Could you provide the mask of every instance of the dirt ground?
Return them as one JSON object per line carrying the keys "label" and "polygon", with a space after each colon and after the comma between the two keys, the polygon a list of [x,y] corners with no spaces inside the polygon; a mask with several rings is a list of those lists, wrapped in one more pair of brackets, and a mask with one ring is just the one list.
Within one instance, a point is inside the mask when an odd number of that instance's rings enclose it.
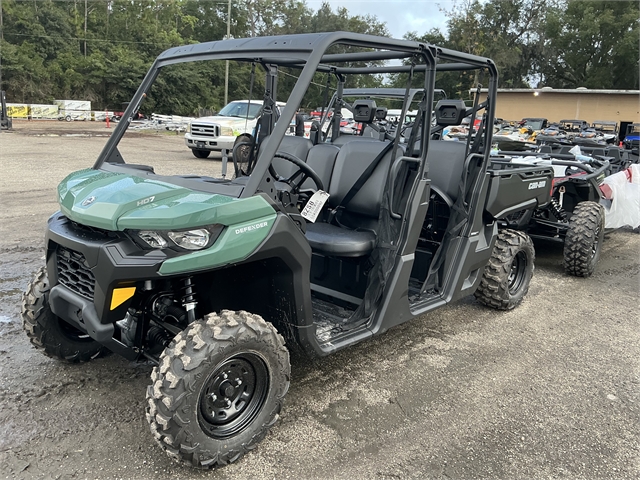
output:
{"label": "dirt ground", "polygon": [[[47,358],[31,347],[22,331],[19,316],[21,293],[43,261],[43,235],[48,216],[56,210],[56,186],[69,172],[91,166],[110,132],[103,123],[15,122],[13,133],[0,133],[0,355],[0,478],[207,478],[298,479],[513,478],[640,479],[640,235],[627,229],[608,234],[596,273],[589,279],[569,278],[562,270],[562,248],[550,243],[536,243],[536,270],[528,296],[519,308],[501,314],[483,307],[471,297],[400,326],[375,339],[320,360],[292,359],[292,384],[280,420],[257,449],[231,466],[208,473],[174,464],[155,443],[144,416],[144,397],[152,366],[130,363],[114,355],[83,365],[69,365]],[[150,154],[163,170],[213,174],[221,167],[218,161],[194,159],[179,134],[128,134],[121,147],[124,158],[142,164]]]}

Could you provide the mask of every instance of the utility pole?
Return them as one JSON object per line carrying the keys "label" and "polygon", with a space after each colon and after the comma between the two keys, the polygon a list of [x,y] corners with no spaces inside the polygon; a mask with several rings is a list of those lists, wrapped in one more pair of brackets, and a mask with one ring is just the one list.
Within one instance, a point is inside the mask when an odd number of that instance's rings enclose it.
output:
{"label": "utility pole", "polygon": [[85,0],[85,6],[84,25],[84,57],[86,57],[87,51],[87,45],[86,41],[87,31],[87,14],[88,16],[87,7],[87,0]]}
{"label": "utility pole", "polygon": [[[2,0],[0,0],[0,40],[3,40],[3,21],[2,4]],[[0,92],[2,89],[2,70],[1,55],[0,58]]]}
{"label": "utility pole", "polygon": [[[228,105],[228,90],[229,68],[229,60],[226,60],[225,77],[225,88],[224,101],[224,105]],[[226,39],[229,40],[230,38],[230,26],[231,4],[231,0],[228,0],[227,31]]]}

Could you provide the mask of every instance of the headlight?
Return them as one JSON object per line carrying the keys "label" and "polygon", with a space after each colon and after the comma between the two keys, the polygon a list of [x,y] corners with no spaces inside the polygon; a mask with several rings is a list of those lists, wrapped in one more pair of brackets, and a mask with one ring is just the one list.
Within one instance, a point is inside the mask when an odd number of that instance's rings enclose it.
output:
{"label": "headlight", "polygon": [[152,231],[138,231],[138,237],[144,241],[148,245],[153,248],[161,249],[167,247],[167,242],[158,232]]}
{"label": "headlight", "polygon": [[231,127],[227,127],[223,126],[220,129],[221,135],[224,136],[233,136],[233,130]]}
{"label": "headlight", "polygon": [[139,240],[138,242],[143,248],[162,249],[168,248],[181,251],[186,250],[193,251],[205,249],[212,245],[216,240],[224,228],[223,225],[217,224],[184,231],[153,231],[149,230],[139,231],[130,231],[133,237]]}
{"label": "headlight", "polygon": [[168,237],[178,246],[190,250],[198,250],[206,247],[209,242],[210,236],[210,232],[205,229],[198,229],[182,232],[176,232],[168,231]]}
{"label": "headlight", "polygon": [[187,125],[186,131],[187,133],[191,133],[191,125],[190,121]]}

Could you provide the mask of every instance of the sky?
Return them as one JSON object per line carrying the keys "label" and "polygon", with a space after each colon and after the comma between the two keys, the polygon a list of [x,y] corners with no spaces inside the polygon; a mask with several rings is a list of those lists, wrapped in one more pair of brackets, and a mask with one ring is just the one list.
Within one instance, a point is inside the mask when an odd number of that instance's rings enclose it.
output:
{"label": "sky", "polygon": [[[441,9],[451,9],[454,4],[453,0],[326,0],[331,6],[334,11],[339,7],[346,7],[351,16],[368,14],[376,16],[380,21],[385,22],[392,37],[401,39],[405,33],[413,31],[421,35],[434,28],[439,28],[442,32],[446,32],[446,18]],[[306,0],[307,5],[314,10],[319,9],[324,0]]]}

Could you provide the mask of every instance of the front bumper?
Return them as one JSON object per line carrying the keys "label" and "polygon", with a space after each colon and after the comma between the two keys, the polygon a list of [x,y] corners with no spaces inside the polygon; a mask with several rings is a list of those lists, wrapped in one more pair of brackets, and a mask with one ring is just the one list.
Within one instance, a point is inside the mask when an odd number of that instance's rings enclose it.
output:
{"label": "front bumper", "polygon": [[124,318],[132,298],[115,306],[111,300],[115,288],[136,287],[136,291],[143,290],[145,280],[165,278],[158,273],[159,268],[168,257],[165,252],[141,250],[130,238],[120,232],[110,232],[86,227],[76,224],[59,212],[50,217],[46,238],[48,275],[52,288],[50,294],[50,303],[53,313],[84,331],[100,343],[105,343],[113,333],[113,322]]}
{"label": "front bumper", "polygon": [[185,133],[185,142],[186,146],[192,149],[216,151],[221,151],[224,149],[232,150],[237,137],[231,136],[218,136],[214,138],[193,136],[189,133]]}

